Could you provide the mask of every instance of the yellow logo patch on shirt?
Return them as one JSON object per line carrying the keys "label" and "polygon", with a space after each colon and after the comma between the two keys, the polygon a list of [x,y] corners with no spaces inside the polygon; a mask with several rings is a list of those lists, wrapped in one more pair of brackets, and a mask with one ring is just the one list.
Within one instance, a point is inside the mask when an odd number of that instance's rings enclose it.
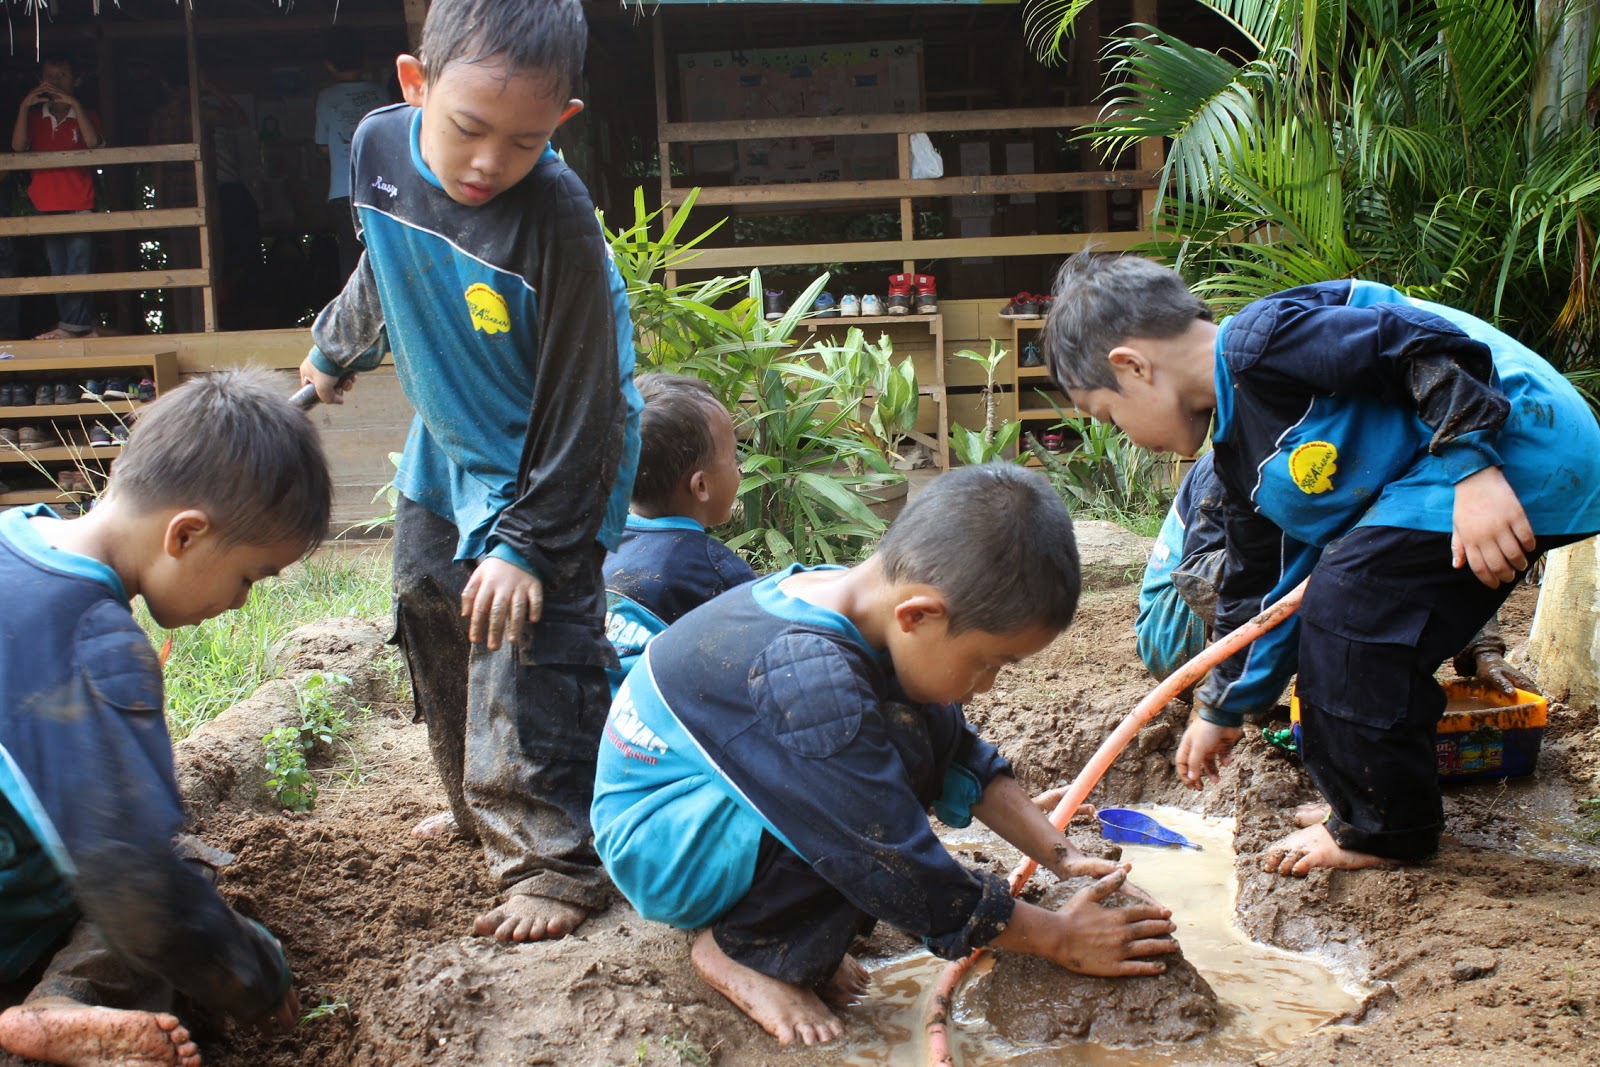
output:
{"label": "yellow logo patch on shirt", "polygon": [[504,298],[496,291],[484,283],[475,283],[465,291],[465,298],[474,329],[493,334],[508,332],[510,328],[509,310]]}
{"label": "yellow logo patch on shirt", "polygon": [[1309,494],[1317,494],[1333,489],[1332,476],[1337,470],[1336,461],[1339,453],[1333,444],[1323,441],[1310,441],[1294,449],[1289,458],[1290,473],[1297,487],[1303,492]]}

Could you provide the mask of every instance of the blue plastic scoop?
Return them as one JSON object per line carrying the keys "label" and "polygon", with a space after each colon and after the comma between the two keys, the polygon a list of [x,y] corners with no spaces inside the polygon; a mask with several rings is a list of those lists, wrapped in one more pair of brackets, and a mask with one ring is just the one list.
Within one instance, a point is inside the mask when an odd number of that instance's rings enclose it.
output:
{"label": "blue plastic scoop", "polygon": [[1147,815],[1130,809],[1114,808],[1101,808],[1097,812],[1103,838],[1117,842],[1172,847],[1183,847],[1198,850],[1202,847],[1193,843],[1180,834],[1166,828]]}

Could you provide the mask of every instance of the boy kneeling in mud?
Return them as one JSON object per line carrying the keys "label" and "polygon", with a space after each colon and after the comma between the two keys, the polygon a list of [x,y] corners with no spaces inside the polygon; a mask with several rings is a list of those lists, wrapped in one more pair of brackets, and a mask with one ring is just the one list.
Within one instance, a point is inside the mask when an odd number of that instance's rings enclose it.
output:
{"label": "boy kneeling in mud", "polygon": [[[1112,910],[1099,903],[1125,882],[1129,866],[1084,857],[1054,828],[1012,777],[1008,762],[965,721],[960,703],[991,687],[999,670],[1045,648],[1071,621],[1079,596],[1079,567],[1071,520],[1044,477],[1009,464],[967,467],[940,477],[910,503],[868,560],[851,568],[795,566],[727,593],[686,615],[650,642],[613,704],[600,749],[593,815],[597,849],[615,883],[643,917],[700,932],[691,951],[697,973],[784,1044],[828,1042],[844,1030],[822,1000],[849,1004],[866,990],[866,973],[846,952],[879,918],[923,939],[934,953],[953,960],[986,945],[1034,954],[1089,975],[1160,974],[1165,964],[1144,958],[1174,951],[1169,910],[1150,903]],[[1059,914],[1012,899],[1003,878],[963,867],[944,849],[926,817],[930,805],[949,826],[966,826],[973,815],[1058,876],[1098,877]]]}
{"label": "boy kneeling in mud", "polygon": [[0,980],[10,987],[33,983],[26,1001],[0,1014],[0,1048],[23,1057],[76,1067],[124,1067],[129,1064],[198,1067],[200,1052],[171,1010],[174,991],[217,1012],[292,1028],[299,1012],[282,949],[268,931],[232,910],[214,888],[213,864],[227,856],[179,833],[185,821],[163,710],[162,673],[155,652],[130,612],[130,599],[138,595],[161,627],[192,625],[244,604],[253,583],[278,573],[322,541],[330,514],[331,480],[311,421],[283,398],[275,375],[234,371],[202,377],[163,397],[138,418],[99,504],[82,517],[63,521],[41,503],[0,514],[0,578],[7,632],[0,646]]}
{"label": "boy kneeling in mud", "polygon": [[1264,869],[1301,876],[1318,867],[1358,869],[1389,859],[1417,863],[1437,851],[1443,820],[1433,734],[1447,702],[1433,671],[1478,632],[1541,553],[1600,531],[1600,426],[1575,388],[1537,354],[1472,315],[1405,296],[1389,286],[1349,279],[1302,286],[1257,300],[1220,325],[1174,271],[1138,256],[1079,254],[1062,268],[1045,334],[1052,373],[1080,411],[1118,425],[1140,446],[1193,456],[1210,436],[1221,494],[1225,555],[1219,581],[1214,630],[1219,639],[1310,576],[1299,614],[1214,669],[1196,693],[1197,714],[1179,744],[1177,770],[1196,790],[1228,760],[1246,714],[1271,708],[1297,666],[1304,766],[1328,804],[1298,813],[1301,828],[1266,851]]}

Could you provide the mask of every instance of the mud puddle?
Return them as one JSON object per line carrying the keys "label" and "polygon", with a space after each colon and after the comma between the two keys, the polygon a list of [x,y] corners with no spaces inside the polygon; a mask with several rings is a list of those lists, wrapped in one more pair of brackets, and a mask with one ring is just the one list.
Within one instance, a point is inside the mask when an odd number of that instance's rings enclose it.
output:
{"label": "mud puddle", "polygon": [[[1241,1063],[1287,1047],[1320,1025],[1354,1010],[1359,998],[1347,981],[1310,956],[1286,952],[1249,941],[1232,923],[1235,890],[1233,820],[1206,817],[1174,807],[1145,808],[1159,822],[1203,847],[1200,851],[1124,845],[1124,858],[1133,863],[1133,880],[1174,912],[1185,954],[1207,979],[1229,1011],[1226,1023],[1208,1038],[1166,1048],[1110,1049],[1087,1043],[1047,1049],[1015,1047],[994,1034],[980,1015],[959,1004],[953,1046],[960,1067],[1165,1067],[1170,1064]],[[921,1021],[925,997],[945,964],[927,953],[874,965],[874,990],[866,1003],[852,1011],[869,1019],[882,1040],[879,1046],[846,1048],[840,1062],[851,1067],[920,1067],[924,1062]],[[975,829],[945,834],[946,843],[959,852],[978,851],[1013,862],[1016,854],[993,834]],[[966,989],[981,981],[990,964],[987,956],[963,984]]]}

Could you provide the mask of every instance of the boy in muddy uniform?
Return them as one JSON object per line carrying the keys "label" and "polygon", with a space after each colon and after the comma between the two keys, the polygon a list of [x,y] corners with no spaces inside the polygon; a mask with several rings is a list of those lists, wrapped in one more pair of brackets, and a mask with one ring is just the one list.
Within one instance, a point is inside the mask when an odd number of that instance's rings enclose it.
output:
{"label": "boy in muddy uniform", "polygon": [[1363,868],[1387,859],[1416,862],[1436,852],[1443,819],[1432,735],[1447,701],[1432,675],[1441,661],[1466,645],[1541,553],[1600,531],[1600,428],[1579,393],[1543,359],[1486,323],[1455,309],[1408,298],[1390,287],[1354,279],[1303,286],[1256,301],[1219,325],[1174,271],[1137,257],[1079,254],[1062,268],[1045,334],[1051,367],[1079,410],[1118,425],[1141,446],[1191,456],[1212,438],[1226,549],[1217,590],[1215,633],[1223,637],[1309,576],[1300,612],[1212,671],[1196,694],[1197,713],[1179,744],[1177,770],[1194,789],[1213,779],[1240,737],[1243,716],[1272,706],[1298,664],[1304,765],[1328,805],[1265,853],[1264,868],[1298,876],[1318,867]]}
{"label": "boy in muddy uniform", "polygon": [[587,35],[580,0],[435,0],[427,12],[420,57],[399,56],[396,68],[405,102],[367,115],[352,141],[352,200],[366,250],[342,293],[318,317],[301,375],[325,402],[336,403],[386,325],[404,393],[417,412],[398,470],[394,562],[397,634],[451,809],[416,829],[424,837],[452,826],[481,843],[503,901],[474,920],[475,933],[518,942],[566,936],[610,896],[587,822],[595,754],[610,695],[605,670],[617,663],[605,635],[601,560],[623,530],[637,453],[638,396],[632,382],[634,355],[626,294],[583,184],[548,145],[553,132],[583,106],[567,96],[583,65]]}
{"label": "boy in muddy uniform", "polygon": [[81,518],[60,520],[44,504],[14,508],[0,516],[0,577],[6,630],[0,651],[0,978],[9,989],[32,987],[24,1002],[0,1014],[0,1048],[27,1058],[82,1067],[167,1064],[194,1067],[201,1058],[187,1031],[170,1012],[174,991],[216,1011],[293,1028],[299,1010],[282,950],[265,928],[231,910],[214,887],[213,866],[229,857],[181,833],[185,819],[164,718],[161,666],[129,608],[136,595],[161,627],[192,625],[244,604],[252,585],[300,559],[326,535],[332,486],[316,430],[283,396],[276,377],[264,372],[223,372],[184,384],[141,413],[98,504]]}
{"label": "boy in muddy uniform", "polygon": [[[643,917],[700,932],[691,949],[696,973],[784,1044],[828,1042],[844,1029],[822,1000],[848,1004],[865,990],[866,974],[846,950],[879,919],[920,937],[941,957],[956,959],[985,944],[1037,955],[1086,974],[1159,974],[1165,965],[1146,958],[1173,951],[1171,912],[1147,902],[1116,910],[1099,904],[1125,880],[1128,866],[1083,857],[1013,779],[1008,762],[966,722],[960,703],[991,687],[999,670],[1043,649],[1071,622],[1080,589],[1077,552],[1066,508],[1043,476],[1011,464],[963,467],[937,479],[910,503],[868,560],[851,568],[792,566],[694,609],[650,642],[613,703],[601,748],[592,817],[598,849],[614,881]],[[965,827],[974,816],[1060,877],[1087,875],[1099,879],[1057,914],[1013,899],[1003,878],[961,866],[944,847],[926,817],[930,805],[947,825]]]}
{"label": "boy in muddy uniform", "polygon": [[607,602],[607,635],[617,652],[620,668],[609,673],[613,696],[650,639],[692,609],[757,576],[748,563],[706,531],[729,521],[741,479],[733,420],[704,381],[659,372],[640,375],[636,383],[644,403],[640,426],[640,455],[630,514],[618,549],[606,557],[604,568]]}

